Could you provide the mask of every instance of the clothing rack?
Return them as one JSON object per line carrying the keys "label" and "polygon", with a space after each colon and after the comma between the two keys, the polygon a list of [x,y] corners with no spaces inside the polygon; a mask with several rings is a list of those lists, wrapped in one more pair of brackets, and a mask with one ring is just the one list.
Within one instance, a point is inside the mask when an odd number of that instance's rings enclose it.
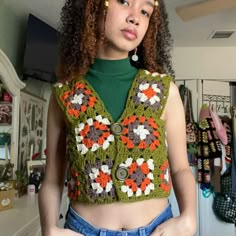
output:
{"label": "clothing rack", "polygon": [[190,86],[186,85],[187,82],[192,81],[196,82],[196,86],[197,98],[198,101],[197,102],[198,109],[200,112],[201,106],[202,104],[206,104],[210,106],[215,106],[217,111],[220,115],[224,115],[231,116],[231,111],[230,113],[231,105],[231,90],[229,95],[212,94],[212,93],[209,94],[204,91],[204,82],[213,82],[221,83],[219,82],[229,83],[229,87],[230,86],[230,82],[225,80],[221,80],[203,79],[182,79],[180,80],[176,80],[176,82],[179,82],[183,84],[184,86],[188,87]]}

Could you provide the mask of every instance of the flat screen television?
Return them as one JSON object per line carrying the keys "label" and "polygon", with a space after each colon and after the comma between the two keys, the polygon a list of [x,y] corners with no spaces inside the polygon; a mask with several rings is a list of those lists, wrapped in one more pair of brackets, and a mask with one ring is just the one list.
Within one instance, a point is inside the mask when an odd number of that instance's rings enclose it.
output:
{"label": "flat screen television", "polygon": [[27,79],[28,77],[52,83],[56,82],[56,77],[55,72],[58,61],[59,41],[60,35],[58,31],[41,20],[31,14],[29,14],[27,29],[26,41],[25,46],[23,68],[23,79]]}

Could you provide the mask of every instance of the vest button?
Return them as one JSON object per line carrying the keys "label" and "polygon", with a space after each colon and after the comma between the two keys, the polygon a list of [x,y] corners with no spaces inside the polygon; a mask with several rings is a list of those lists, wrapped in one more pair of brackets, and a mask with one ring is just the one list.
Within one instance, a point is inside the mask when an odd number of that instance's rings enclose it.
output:
{"label": "vest button", "polygon": [[128,170],[126,167],[119,167],[116,172],[116,176],[118,180],[122,180],[122,181],[128,178],[129,175]]}
{"label": "vest button", "polygon": [[111,126],[111,130],[113,134],[118,135],[120,135],[122,133],[123,129],[122,125],[118,123],[113,123]]}

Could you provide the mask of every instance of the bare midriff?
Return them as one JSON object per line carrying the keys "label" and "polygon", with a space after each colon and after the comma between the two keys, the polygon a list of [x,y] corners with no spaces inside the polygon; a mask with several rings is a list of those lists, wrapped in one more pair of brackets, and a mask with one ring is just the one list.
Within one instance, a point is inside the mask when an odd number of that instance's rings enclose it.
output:
{"label": "bare midriff", "polygon": [[88,222],[97,228],[104,228],[112,230],[120,230],[124,229],[129,230],[148,225],[155,218],[163,212],[168,204],[168,198],[160,198],[158,199],[153,199],[142,201],[135,202],[131,203],[126,203],[118,202],[109,204],[91,205],[79,203],[75,201],[71,202],[72,208],[83,218]]}

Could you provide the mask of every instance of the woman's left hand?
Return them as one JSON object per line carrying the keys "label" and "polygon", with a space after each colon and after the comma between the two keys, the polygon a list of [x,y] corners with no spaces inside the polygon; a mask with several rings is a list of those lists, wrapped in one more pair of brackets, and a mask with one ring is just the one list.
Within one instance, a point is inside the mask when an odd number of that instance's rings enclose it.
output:
{"label": "woman's left hand", "polygon": [[196,227],[194,223],[188,220],[187,221],[184,217],[178,216],[180,217],[172,218],[170,219],[160,225],[154,230],[150,236],[177,236],[175,235],[182,236],[193,236],[195,232],[195,229]]}

